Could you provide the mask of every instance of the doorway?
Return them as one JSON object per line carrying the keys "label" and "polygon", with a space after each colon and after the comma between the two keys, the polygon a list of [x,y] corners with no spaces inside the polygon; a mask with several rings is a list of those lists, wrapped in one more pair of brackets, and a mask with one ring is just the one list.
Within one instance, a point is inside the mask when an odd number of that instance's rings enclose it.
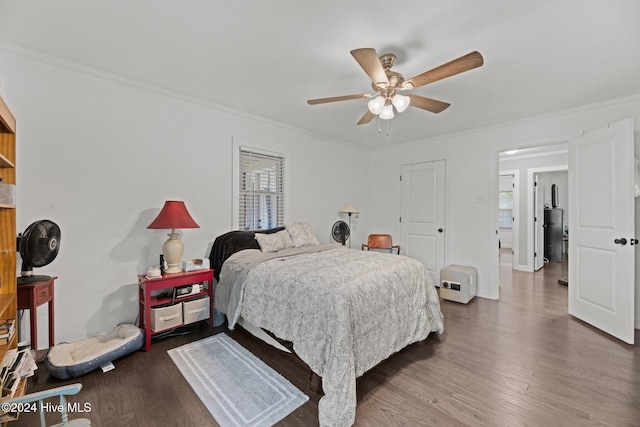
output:
{"label": "doorway", "polygon": [[[568,194],[569,226],[574,228],[569,245],[564,243],[561,263],[571,251],[572,260],[569,266],[571,282],[568,287],[568,312],[575,317],[625,342],[634,344],[634,301],[635,297],[634,264],[635,248],[626,247],[630,237],[632,244],[636,245],[633,188],[634,166],[634,135],[633,120],[628,118],[573,137],[568,143],[567,157],[568,185],[573,189]],[[547,199],[545,214],[557,207],[558,190],[556,186],[551,191],[551,207]],[[527,181],[532,182],[536,166],[528,168]],[[533,190],[528,198],[530,206],[526,213],[533,213]],[[533,236],[535,228],[530,226],[528,232]],[[568,239],[569,228],[564,233]],[[504,167],[500,161],[500,171]],[[563,220],[561,212],[559,222]]]}
{"label": "doorway", "polygon": [[[567,223],[568,187],[568,148],[566,143],[558,143],[553,145],[541,146],[499,153],[498,200],[505,199],[509,180],[513,180],[513,223],[510,230],[513,242],[511,246],[502,244],[506,224],[504,218],[499,218],[498,234],[500,238],[499,271],[501,289],[506,291],[508,287],[503,289],[502,284],[513,283],[519,285],[537,281],[543,276],[545,282],[560,287],[557,292],[567,292],[568,260],[566,256],[552,262],[544,256],[544,217],[545,207],[553,207],[551,188],[553,184],[559,196],[555,198],[556,205],[559,201],[563,209],[564,219],[562,230]],[[566,249],[560,253],[567,255]]]}
{"label": "doorway", "polygon": [[519,259],[519,230],[520,216],[519,212],[520,204],[520,170],[501,170],[499,177],[498,200],[498,236],[500,249],[509,249],[512,253],[512,268],[516,270],[515,260]]}
{"label": "doorway", "polygon": [[533,190],[533,205],[530,209],[533,214],[533,223],[527,228],[533,228],[533,256],[534,270],[536,271],[548,264],[562,262],[568,253],[568,239],[569,235],[568,224],[568,166],[553,166],[542,168],[535,168],[529,171],[534,185]]}
{"label": "doorway", "polygon": [[[555,188],[560,190],[558,199],[565,205],[569,202],[567,194],[568,146],[566,142],[559,142],[552,145],[537,146],[516,150],[505,151],[498,153],[500,175],[511,174],[514,178],[514,208],[512,260],[513,269],[526,272],[533,272],[543,266],[543,258],[544,248],[541,244],[536,249],[536,240],[542,240],[541,232],[536,234],[536,228],[543,231],[544,214],[543,207],[548,203],[551,207],[551,185],[556,184]],[[536,190],[535,181],[536,177],[545,182]],[[536,191],[540,195],[537,206],[535,202]],[[536,266],[536,255],[540,265]],[[536,214],[536,205],[539,209]]]}

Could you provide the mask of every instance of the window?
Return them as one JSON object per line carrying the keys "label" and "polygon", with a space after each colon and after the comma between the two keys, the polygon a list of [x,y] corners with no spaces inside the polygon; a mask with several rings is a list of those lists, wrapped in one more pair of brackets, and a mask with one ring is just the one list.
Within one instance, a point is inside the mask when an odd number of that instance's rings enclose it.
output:
{"label": "window", "polygon": [[284,225],[284,200],[285,196],[284,185],[284,168],[285,160],[284,155],[273,153],[268,154],[244,147],[240,147],[239,166],[239,230],[255,230],[272,228]]}
{"label": "window", "polygon": [[513,225],[513,191],[500,191],[499,194],[499,227],[511,229]]}

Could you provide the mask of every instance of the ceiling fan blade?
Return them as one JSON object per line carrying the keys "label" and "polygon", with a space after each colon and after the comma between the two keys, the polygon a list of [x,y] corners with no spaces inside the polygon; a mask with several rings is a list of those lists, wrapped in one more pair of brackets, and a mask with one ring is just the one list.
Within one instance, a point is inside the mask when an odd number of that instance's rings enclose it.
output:
{"label": "ceiling fan blade", "polygon": [[410,99],[410,105],[414,107],[420,108],[434,113],[438,113],[444,110],[450,106],[450,104],[445,102],[413,94],[406,94]]}
{"label": "ceiling fan blade", "polygon": [[357,125],[365,124],[370,122],[375,116],[375,114],[371,113],[367,108],[367,110],[360,120],[358,121]]}
{"label": "ceiling fan blade", "polygon": [[311,105],[321,104],[326,103],[341,101],[357,99],[361,99],[365,98],[369,96],[368,94],[352,94],[354,95],[349,95],[332,97],[316,99],[308,100],[307,103]]}
{"label": "ceiling fan blade", "polygon": [[376,50],[372,48],[361,48],[350,51],[352,55],[367,74],[376,86],[385,87],[389,86],[389,81]]}
{"label": "ceiling fan blade", "polygon": [[483,57],[479,52],[475,51],[453,60],[440,66],[416,76],[406,81],[404,85],[405,89],[415,88],[470,70],[479,67],[483,65]]}

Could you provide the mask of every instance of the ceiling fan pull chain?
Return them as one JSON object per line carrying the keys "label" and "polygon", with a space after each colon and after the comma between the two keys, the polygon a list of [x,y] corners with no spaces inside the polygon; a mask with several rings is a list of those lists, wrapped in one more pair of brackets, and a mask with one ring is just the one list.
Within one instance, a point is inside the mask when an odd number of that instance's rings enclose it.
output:
{"label": "ceiling fan pull chain", "polygon": [[389,131],[390,123],[389,125],[390,120],[388,120],[386,121],[387,127],[386,134],[387,138],[389,135]]}
{"label": "ceiling fan pull chain", "polygon": [[381,127],[381,120],[378,114],[378,133],[381,133],[382,132]]}

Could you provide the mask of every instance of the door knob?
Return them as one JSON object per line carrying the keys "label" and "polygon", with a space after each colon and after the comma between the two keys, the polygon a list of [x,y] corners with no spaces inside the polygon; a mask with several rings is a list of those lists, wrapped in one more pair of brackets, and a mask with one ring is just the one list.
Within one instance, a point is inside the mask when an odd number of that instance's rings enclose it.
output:
{"label": "door knob", "polygon": [[619,238],[621,239],[616,239],[615,238],[614,243],[622,245],[626,245],[627,243],[627,239],[625,238]]}
{"label": "door knob", "polygon": [[443,228],[438,228],[437,232],[438,231],[440,233],[442,233],[444,231]]}
{"label": "door knob", "polygon": [[638,240],[639,239],[631,238],[630,241],[630,245],[637,245],[639,243]]}

